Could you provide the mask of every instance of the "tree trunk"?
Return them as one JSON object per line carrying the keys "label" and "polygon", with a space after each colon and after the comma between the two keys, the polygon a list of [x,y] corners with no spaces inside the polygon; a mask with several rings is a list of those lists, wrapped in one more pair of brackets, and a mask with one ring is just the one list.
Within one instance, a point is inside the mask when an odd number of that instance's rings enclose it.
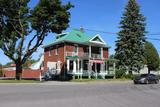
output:
{"label": "tree trunk", "polygon": [[16,63],[16,80],[21,80],[22,70],[22,64],[18,63]]}

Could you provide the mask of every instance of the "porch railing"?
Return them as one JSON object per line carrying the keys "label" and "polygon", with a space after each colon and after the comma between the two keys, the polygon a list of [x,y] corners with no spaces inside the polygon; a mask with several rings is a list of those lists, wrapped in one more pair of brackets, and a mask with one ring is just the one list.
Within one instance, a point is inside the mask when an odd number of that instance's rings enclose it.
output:
{"label": "porch railing", "polygon": [[96,74],[96,72],[85,70],[81,71],[83,72],[79,71],[75,72],[71,71],[66,72],[69,74],[80,76],[95,76],[93,77],[100,76],[108,76],[106,75],[110,76],[114,76],[116,74],[112,71],[102,71]]}
{"label": "porch railing", "polygon": [[77,56],[78,54],[79,53],[71,52],[67,52],[66,51],[65,56]]}
{"label": "porch railing", "polygon": [[[66,52],[65,55],[68,56],[74,56],[85,57],[89,57],[89,53],[83,52],[77,52],[79,53],[73,52]],[[101,54],[97,54],[91,53],[91,58],[101,59]]]}
{"label": "porch railing", "polygon": [[92,59],[93,58],[100,59],[101,57],[101,55],[99,54],[91,54]]}

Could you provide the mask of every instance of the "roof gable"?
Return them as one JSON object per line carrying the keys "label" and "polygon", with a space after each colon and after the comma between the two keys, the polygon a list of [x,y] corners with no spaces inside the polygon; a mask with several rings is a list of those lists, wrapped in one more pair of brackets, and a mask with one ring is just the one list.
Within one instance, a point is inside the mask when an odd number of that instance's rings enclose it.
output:
{"label": "roof gable", "polygon": [[99,34],[96,35],[88,41],[91,41],[89,42],[100,44],[106,44]]}
{"label": "roof gable", "polygon": [[100,38],[97,36],[91,41],[93,41],[102,42]]}

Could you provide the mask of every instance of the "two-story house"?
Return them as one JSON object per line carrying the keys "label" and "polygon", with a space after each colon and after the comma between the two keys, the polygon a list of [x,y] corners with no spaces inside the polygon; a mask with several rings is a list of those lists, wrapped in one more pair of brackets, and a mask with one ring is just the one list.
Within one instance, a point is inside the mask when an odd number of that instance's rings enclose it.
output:
{"label": "two-story house", "polygon": [[83,77],[84,76],[88,76],[89,78],[93,75],[97,76],[96,77],[101,74],[102,75],[108,74],[107,73],[107,61],[109,53],[108,51],[109,47],[99,34],[91,36],[87,35],[84,31],[75,29],[72,30],[72,31],[68,33],[64,33],[57,35],[56,40],[44,46],[44,71],[48,70],[49,69],[56,69],[58,74],[61,75],[65,75],[69,74],[76,75]]}

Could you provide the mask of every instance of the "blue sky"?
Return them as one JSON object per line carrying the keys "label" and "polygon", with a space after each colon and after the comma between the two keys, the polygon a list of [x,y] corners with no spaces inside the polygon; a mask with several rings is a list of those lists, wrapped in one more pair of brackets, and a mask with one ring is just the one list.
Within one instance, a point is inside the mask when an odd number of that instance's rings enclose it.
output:
{"label": "blue sky", "polygon": [[[82,26],[83,28],[90,29],[98,30],[102,31],[113,32],[117,33],[119,30],[119,23],[121,19],[122,14],[124,10],[124,8],[128,0],[62,0],[63,4],[69,1],[76,6],[70,10],[71,14],[70,25],[72,27],[67,29],[66,32],[70,31],[73,28],[79,28]],[[157,33],[160,34],[160,15],[158,11],[160,8],[159,3],[160,5],[160,0],[137,0],[137,1],[141,7],[141,11],[147,19],[146,22],[147,22],[147,26],[146,27],[149,34]],[[114,34],[109,34],[100,32],[96,32],[86,31],[86,33],[90,34],[94,34],[99,33],[102,37],[106,42],[106,43],[112,47],[110,50],[110,54],[114,54],[116,35]],[[4,64],[10,61],[9,58],[6,57],[0,49],[0,63]],[[44,42],[44,44],[46,44],[51,41],[55,40],[55,35],[53,34],[49,34],[46,38]],[[154,44],[160,55],[160,41],[150,40],[148,40]],[[33,54],[33,58],[36,59],[38,58],[40,53],[43,53],[43,49],[40,47],[37,52]],[[40,0],[32,0],[29,4],[30,7],[34,7],[37,3]],[[154,38],[159,38],[160,40],[160,35],[147,35],[147,37]]]}

